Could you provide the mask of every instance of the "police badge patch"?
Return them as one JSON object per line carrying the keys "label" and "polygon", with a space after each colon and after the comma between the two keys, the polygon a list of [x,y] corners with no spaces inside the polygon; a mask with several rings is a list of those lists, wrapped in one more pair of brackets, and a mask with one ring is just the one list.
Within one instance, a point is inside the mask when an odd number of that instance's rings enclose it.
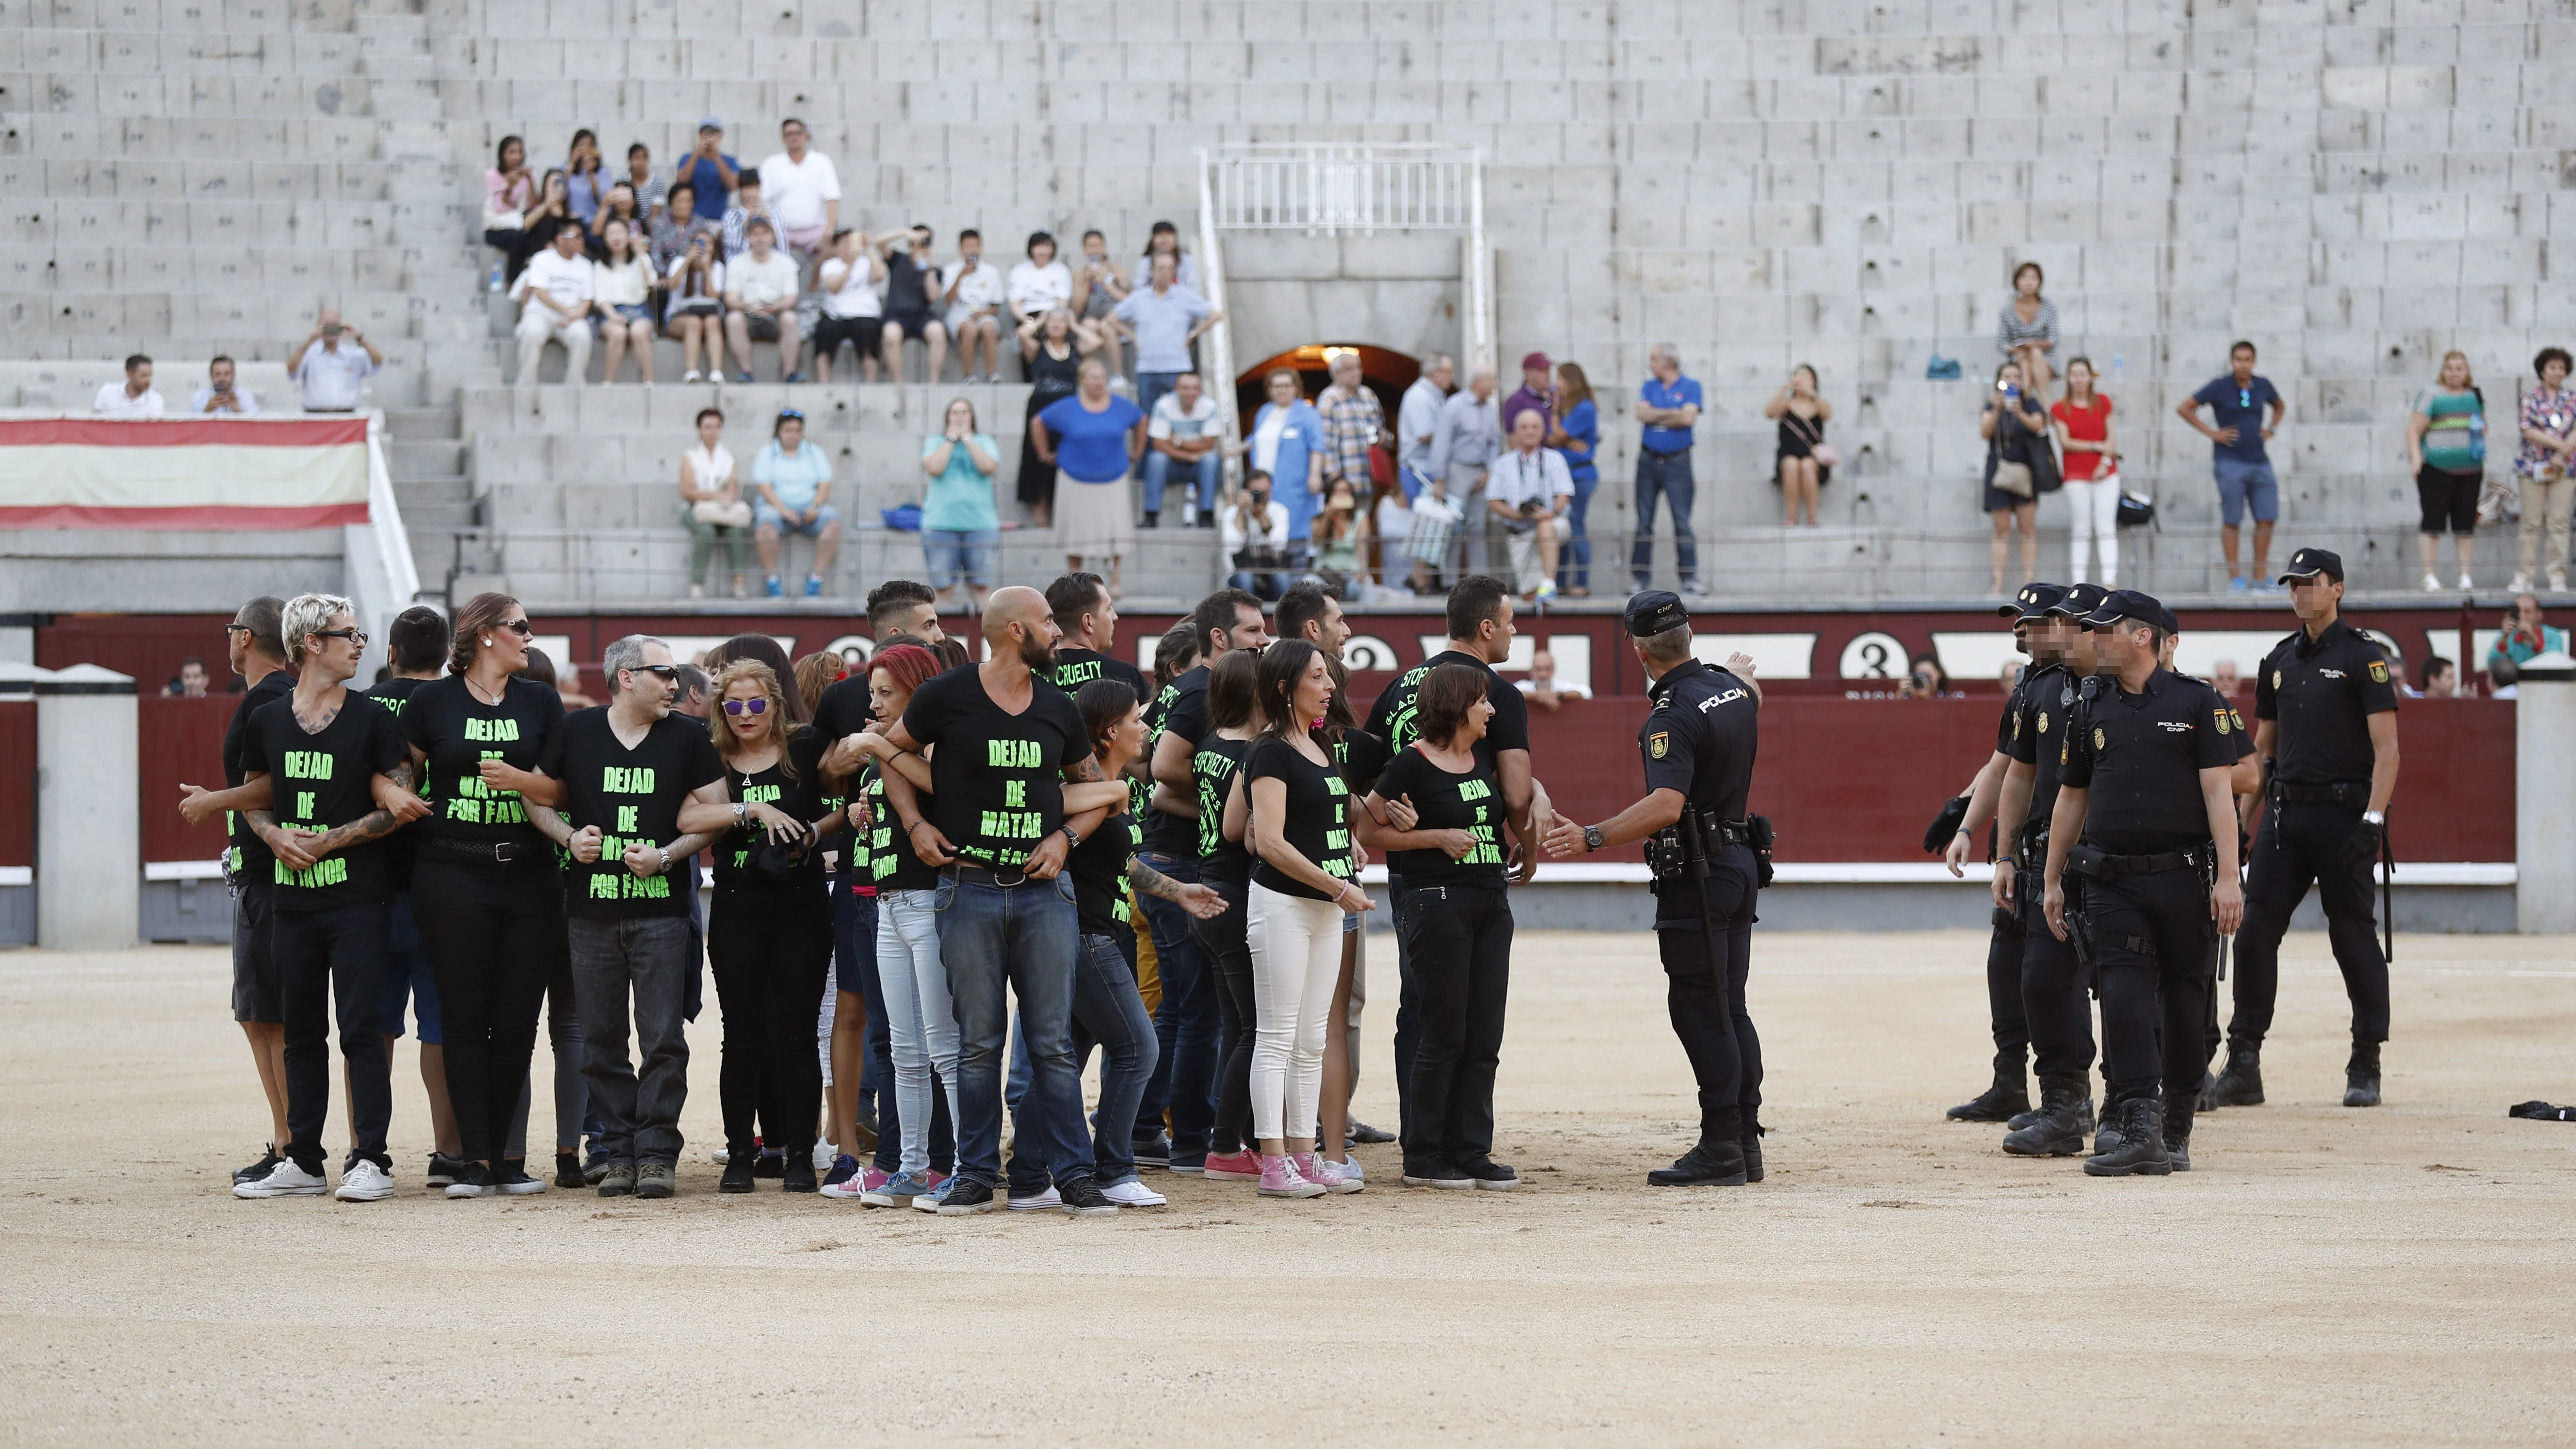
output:
{"label": "police badge patch", "polygon": [[2038,715],[2037,725],[2038,732],[2044,735],[2050,730],[2050,718],[2047,712],[2043,711]]}
{"label": "police badge patch", "polygon": [[2278,668],[2273,672],[2272,679],[2272,685],[2277,690],[2282,687],[2283,679],[2283,673]]}
{"label": "police badge patch", "polygon": [[1656,732],[1649,737],[1648,750],[1650,758],[1658,760],[1666,758],[1669,752],[1670,740],[1668,732]]}
{"label": "police badge patch", "polygon": [[2369,675],[2374,683],[2385,684],[2389,682],[2390,676],[2388,667],[2384,660],[2374,660],[2369,665]]}
{"label": "police badge patch", "polygon": [[2221,735],[2229,734],[2231,730],[2231,712],[2223,707],[2213,710],[2216,732]]}
{"label": "police badge patch", "polygon": [[2107,739],[2104,731],[2097,727],[2093,733],[2093,746],[2097,752],[2103,750],[2107,747]]}

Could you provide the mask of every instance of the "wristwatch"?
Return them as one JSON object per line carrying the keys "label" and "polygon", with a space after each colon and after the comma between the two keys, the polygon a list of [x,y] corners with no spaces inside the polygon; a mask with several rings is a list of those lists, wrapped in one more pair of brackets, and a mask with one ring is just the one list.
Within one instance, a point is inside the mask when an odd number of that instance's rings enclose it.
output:
{"label": "wristwatch", "polygon": [[1582,835],[1587,853],[1594,852],[1604,848],[1604,835],[1598,826],[1587,826],[1583,828]]}
{"label": "wristwatch", "polygon": [[2384,812],[2377,810],[2366,810],[2362,817],[2364,823],[2375,826],[2384,825]]}

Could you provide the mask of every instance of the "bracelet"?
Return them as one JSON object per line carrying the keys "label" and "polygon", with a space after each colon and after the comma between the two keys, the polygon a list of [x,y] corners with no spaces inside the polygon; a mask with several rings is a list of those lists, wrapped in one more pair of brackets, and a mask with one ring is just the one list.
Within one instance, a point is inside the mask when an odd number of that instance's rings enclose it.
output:
{"label": "bracelet", "polygon": [[656,875],[667,874],[670,858],[667,847],[657,845],[657,850],[660,860]]}

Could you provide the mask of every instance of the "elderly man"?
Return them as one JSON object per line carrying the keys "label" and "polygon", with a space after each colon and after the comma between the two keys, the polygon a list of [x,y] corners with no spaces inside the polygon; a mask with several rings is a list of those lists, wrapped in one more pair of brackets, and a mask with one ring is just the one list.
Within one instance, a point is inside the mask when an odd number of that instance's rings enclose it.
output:
{"label": "elderly man", "polygon": [[1512,432],[1512,450],[1495,464],[1487,491],[1487,516],[1504,530],[1517,591],[1527,600],[1544,600],[1554,597],[1562,514],[1573,499],[1574,486],[1562,455],[1545,446],[1547,413],[1534,408],[1521,411]]}
{"label": "elderly man", "polygon": [[752,382],[752,344],[757,340],[777,343],[780,381],[788,385],[806,380],[796,364],[801,345],[800,319],[795,308],[800,288],[799,270],[792,258],[776,249],[776,230],[769,217],[752,218],[746,229],[747,250],[727,266],[725,332],[738,365],[737,383]]}
{"label": "elderly man", "polygon": [[1506,436],[1512,435],[1517,419],[1523,412],[1535,410],[1552,423],[1557,411],[1557,394],[1553,379],[1553,363],[1544,351],[1533,351],[1522,358],[1523,384],[1504,400],[1499,407],[1500,422]]}
{"label": "elderly man", "polygon": [[361,383],[382,368],[384,355],[353,328],[348,328],[336,311],[325,309],[319,315],[316,326],[289,363],[290,373],[298,383],[302,408],[307,412],[353,412],[361,405]]}
{"label": "elderly man", "polygon": [[588,321],[594,306],[596,282],[591,263],[583,251],[585,233],[580,223],[568,220],[560,223],[550,246],[534,256],[512,287],[523,308],[516,330],[518,355],[517,384],[523,387],[537,385],[541,355],[548,341],[560,341],[568,357],[564,381],[577,388],[583,384],[594,335]]}
{"label": "elderly man", "polygon": [[164,415],[164,400],[152,385],[153,360],[144,354],[134,354],[124,361],[124,382],[104,384],[93,397],[93,414],[106,418],[130,420],[157,419]]}
{"label": "elderly man", "polygon": [[1381,402],[1363,383],[1360,359],[1355,349],[1333,352],[1328,363],[1331,382],[1314,402],[1324,422],[1326,479],[1342,477],[1352,480],[1359,503],[1365,510],[1372,488],[1370,450],[1384,432],[1386,420]]}
{"label": "elderly man", "polygon": [[1429,461],[1435,491],[1460,512],[1465,574],[1487,574],[1486,486],[1491,466],[1504,447],[1494,397],[1496,379],[1493,367],[1480,365],[1471,373],[1467,388],[1445,401],[1434,434]]}
{"label": "elderly man", "polygon": [[235,386],[236,367],[232,357],[219,355],[209,365],[209,382],[192,394],[189,411],[197,415],[219,417],[225,416],[244,417],[257,415],[261,411],[251,391]]}
{"label": "elderly man", "polygon": [[1658,496],[1669,500],[1680,589],[1687,594],[1698,590],[1698,556],[1691,523],[1694,487],[1691,459],[1695,423],[1703,408],[1702,385],[1682,374],[1676,350],[1671,343],[1656,343],[1649,351],[1650,378],[1640,388],[1633,414],[1642,425],[1635,488],[1636,505],[1631,569],[1636,588],[1642,592],[1651,585],[1652,537]]}
{"label": "elderly man", "polygon": [[1436,353],[1427,358],[1423,372],[1407,389],[1400,403],[1396,449],[1400,480],[1409,505],[1432,480],[1430,457],[1442,410],[1455,384],[1455,362],[1448,354]]}

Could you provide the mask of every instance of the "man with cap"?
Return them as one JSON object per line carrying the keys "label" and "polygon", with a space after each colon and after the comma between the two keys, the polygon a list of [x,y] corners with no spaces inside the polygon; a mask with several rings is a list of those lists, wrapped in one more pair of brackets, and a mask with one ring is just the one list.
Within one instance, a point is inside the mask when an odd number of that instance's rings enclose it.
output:
{"label": "man with cap", "polygon": [[2341,558],[2325,549],[2298,549],[2281,578],[2302,627],[2273,649],[2258,669],[2253,743],[2266,775],[2266,813],[2249,861],[2244,930],[2238,942],[2234,1013],[2228,1028],[2229,1056],[2212,1094],[2220,1107],[2263,1102],[2259,1056],[2274,1014],[2279,945],[2293,912],[2314,881],[2327,919],[2329,939],[2353,1009],[2344,1106],[2373,1106],[2380,1101],[2380,1048],[2389,1027],[2389,971],[2374,930],[2372,863],[2382,855],[2386,814],[2399,769],[2396,684],[2382,648],[2338,616],[2344,581]]}
{"label": "man with cap", "polygon": [[1552,361],[1544,351],[1532,351],[1521,360],[1524,383],[1503,401],[1498,411],[1501,435],[1507,439],[1512,436],[1516,419],[1521,413],[1534,410],[1540,413],[1543,423],[1554,422],[1556,415],[1557,394],[1553,384]]}
{"label": "man with cap", "polygon": [[[2061,749],[2061,775],[2051,818],[2043,903],[2049,929],[2099,970],[2108,1096],[2103,1115],[2118,1119],[2120,1143],[2084,1163],[2087,1175],[2162,1175],[2189,1168],[2188,1146],[2196,1094],[2207,1063],[2202,1036],[2209,1006],[2211,932],[2233,934],[2243,913],[2232,788],[2233,714],[2213,688],[2160,667],[2158,653],[2177,621],[2159,601],[2134,590],[2115,590],[2079,621],[2088,628],[2107,686],[2079,707]],[[2066,876],[2083,882],[2080,915],[2067,911]]]}
{"label": "man with cap", "polygon": [[1625,628],[1651,684],[1652,710],[1638,733],[1647,789],[1645,796],[1604,823],[1587,826],[1559,817],[1545,838],[1551,856],[1574,857],[1645,839],[1654,877],[1657,939],[1668,982],[1668,1012],[1697,1079],[1701,1140],[1670,1166],[1648,1173],[1651,1185],[1739,1185],[1762,1178],[1758,1117],[1762,1073],[1759,1041],[1744,1001],[1751,926],[1769,840],[1769,821],[1747,816],[1747,801],[1758,740],[1759,691],[1746,676],[1694,659],[1688,613],[1675,593],[1655,589],[1634,595],[1625,609]]}
{"label": "man with cap", "polygon": [[720,117],[708,114],[699,123],[696,147],[678,162],[674,183],[691,185],[697,215],[710,219],[722,217],[741,177],[738,159],[721,151],[724,127]]}

